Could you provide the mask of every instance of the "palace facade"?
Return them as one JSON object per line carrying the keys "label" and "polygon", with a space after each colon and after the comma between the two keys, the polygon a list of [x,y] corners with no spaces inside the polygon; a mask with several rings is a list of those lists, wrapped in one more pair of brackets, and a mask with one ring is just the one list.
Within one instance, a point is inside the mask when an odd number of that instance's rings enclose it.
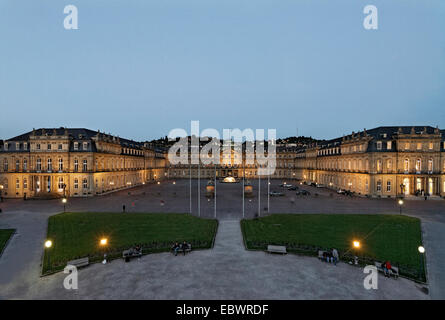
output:
{"label": "palace facade", "polygon": [[77,129],[59,128],[57,129],[38,129],[0,143],[0,191],[3,197],[24,197],[22,198],[92,196],[139,185],[149,181],[164,179],[166,163],[165,154],[162,150],[158,150],[146,143],[141,143],[86,129]]}
{"label": "palace facade", "polygon": [[324,141],[301,150],[296,155],[295,163],[298,173],[297,178],[324,185],[328,188],[349,190],[357,194],[378,197],[421,196],[426,195],[434,197],[445,196],[445,131],[430,127],[379,127],[328,141]]}
{"label": "palace facade", "polygon": [[[169,164],[166,147],[156,147],[149,143],[137,142],[86,129],[59,129],[39,129],[5,141],[0,141],[0,192],[3,197],[66,197],[99,195],[163,179],[197,178],[210,179],[230,176],[249,179],[258,178],[257,164],[253,156],[231,148],[231,155],[221,153],[219,166],[209,165]],[[323,185],[334,190],[343,189],[365,196],[380,197],[409,197],[416,196],[445,197],[445,130],[431,127],[380,127],[355,133],[335,139],[300,146],[276,145],[276,169],[270,178],[290,179]]]}

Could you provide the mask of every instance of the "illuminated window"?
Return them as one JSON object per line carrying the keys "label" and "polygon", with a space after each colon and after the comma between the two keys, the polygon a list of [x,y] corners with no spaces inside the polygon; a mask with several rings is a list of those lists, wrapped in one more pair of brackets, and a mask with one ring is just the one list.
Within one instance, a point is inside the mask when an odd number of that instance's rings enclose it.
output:
{"label": "illuminated window", "polygon": [[83,188],[86,189],[88,188],[88,183],[86,178],[84,178],[83,181]]}
{"label": "illuminated window", "polygon": [[387,170],[391,170],[392,168],[392,161],[393,160],[389,159],[387,161]]}
{"label": "illuminated window", "polygon": [[406,173],[409,172],[409,159],[405,159],[404,162],[404,170]]}
{"label": "illuminated window", "polygon": [[405,144],[405,150],[409,150],[410,148],[410,144],[411,143],[407,142]]}
{"label": "illuminated window", "polygon": [[23,181],[23,189],[27,189],[27,180],[26,177]]}
{"label": "illuminated window", "polygon": [[386,190],[387,192],[391,192],[391,182],[389,179],[387,182]]}
{"label": "illuminated window", "polygon": [[78,179],[74,179],[74,189],[78,189]]}
{"label": "illuminated window", "polygon": [[428,162],[428,172],[431,173],[433,172],[433,159],[429,159]]}
{"label": "illuminated window", "polygon": [[417,143],[417,150],[421,150],[422,148],[422,143]]}
{"label": "illuminated window", "polygon": [[17,177],[16,182],[16,189],[20,189],[20,181]]}
{"label": "illuminated window", "polygon": [[382,170],[382,160],[378,159],[380,160],[377,160],[377,172],[381,172]]}
{"label": "illuminated window", "polygon": [[387,150],[391,150],[392,148],[392,141],[388,141],[387,144]]}
{"label": "illuminated window", "polygon": [[421,170],[421,159],[417,159],[416,161],[416,165],[415,168],[417,173],[419,173]]}
{"label": "illuminated window", "polygon": [[431,141],[429,144],[429,150],[433,150],[433,144]]}

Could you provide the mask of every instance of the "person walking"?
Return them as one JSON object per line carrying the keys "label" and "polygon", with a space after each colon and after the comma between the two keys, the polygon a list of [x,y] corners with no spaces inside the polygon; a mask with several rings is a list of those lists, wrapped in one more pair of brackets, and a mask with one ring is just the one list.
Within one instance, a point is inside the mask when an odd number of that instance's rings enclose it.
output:
{"label": "person walking", "polygon": [[334,265],[336,265],[339,260],[339,255],[337,249],[333,248],[332,250],[332,254],[333,260]]}

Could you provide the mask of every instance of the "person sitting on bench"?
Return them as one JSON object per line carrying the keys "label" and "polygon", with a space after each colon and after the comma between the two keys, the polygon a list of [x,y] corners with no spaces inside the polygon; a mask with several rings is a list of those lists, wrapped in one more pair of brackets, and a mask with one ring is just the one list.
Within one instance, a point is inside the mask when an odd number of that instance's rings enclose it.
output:
{"label": "person sitting on bench", "polygon": [[386,277],[390,277],[391,267],[391,263],[389,261],[385,261],[382,265],[383,270],[384,274]]}
{"label": "person sitting on bench", "polygon": [[185,241],[183,241],[181,248],[182,248],[184,256],[185,256],[186,251],[188,248],[188,243]]}
{"label": "person sitting on bench", "polygon": [[177,256],[177,252],[180,250],[180,246],[178,242],[177,243],[176,241],[172,247],[173,252],[174,251],[175,256]]}

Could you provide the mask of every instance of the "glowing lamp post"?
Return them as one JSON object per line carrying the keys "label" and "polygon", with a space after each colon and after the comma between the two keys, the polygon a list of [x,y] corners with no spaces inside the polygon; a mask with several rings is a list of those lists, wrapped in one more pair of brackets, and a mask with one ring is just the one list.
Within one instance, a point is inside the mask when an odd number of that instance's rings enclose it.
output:
{"label": "glowing lamp post", "polygon": [[418,249],[419,254],[420,252],[419,258],[420,256],[420,274],[419,278],[423,277],[424,271],[424,258],[425,248],[423,246],[419,246]]}
{"label": "glowing lamp post", "polygon": [[53,244],[51,240],[46,240],[44,244],[44,246],[48,254],[48,267],[49,269],[51,265],[50,256],[50,248],[51,248]]}
{"label": "glowing lamp post", "polygon": [[353,244],[354,252],[355,250],[354,264],[356,265],[358,264],[358,260],[357,253],[361,246],[361,245],[360,241],[356,240],[354,240],[352,244]]}
{"label": "glowing lamp post", "polygon": [[402,213],[402,207],[404,203],[405,202],[401,199],[399,199],[398,203],[400,211],[400,216]]}
{"label": "glowing lamp post", "polygon": [[100,247],[104,248],[103,249],[104,255],[104,259],[102,263],[105,264],[107,263],[105,249],[108,243],[108,239],[106,238],[101,238],[99,242]]}
{"label": "glowing lamp post", "polygon": [[62,201],[64,208],[64,212],[66,212],[66,208],[67,198],[63,198]]}

